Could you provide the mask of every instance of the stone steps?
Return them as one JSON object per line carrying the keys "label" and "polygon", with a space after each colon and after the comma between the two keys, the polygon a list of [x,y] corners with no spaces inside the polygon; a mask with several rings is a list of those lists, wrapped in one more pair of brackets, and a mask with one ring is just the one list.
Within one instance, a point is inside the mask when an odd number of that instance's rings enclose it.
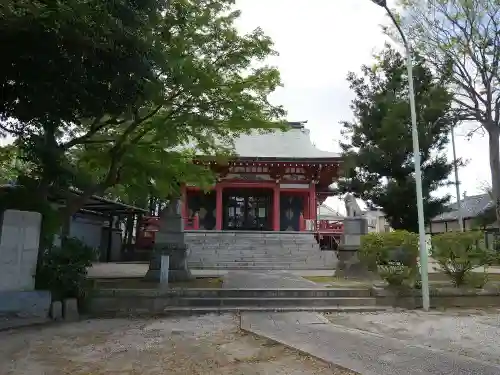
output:
{"label": "stone steps", "polygon": [[147,290],[129,290],[125,289],[115,290],[97,290],[89,300],[88,309],[91,315],[96,316],[161,315],[173,313],[184,313],[258,311],[373,311],[382,310],[386,307],[376,306],[376,298],[370,297],[370,289],[355,288],[351,289],[347,288],[334,289],[326,288],[305,288],[293,289],[289,288],[277,289],[190,289],[168,290],[151,289]]}
{"label": "stone steps", "polygon": [[211,251],[207,249],[201,250],[190,250],[190,256],[205,256],[210,255],[225,256],[282,256],[286,255],[291,256],[310,256],[318,251],[316,255],[327,254],[331,252],[318,250],[314,248],[305,250],[297,250],[281,249],[271,250],[267,249],[263,250],[245,250],[243,251],[235,249],[233,250],[229,249],[225,250],[215,250]]}
{"label": "stone steps", "polygon": [[297,297],[293,298],[283,297],[273,297],[269,298],[255,297],[210,298],[184,297],[176,300],[176,306],[192,307],[218,307],[222,306],[241,307],[280,306],[278,307],[296,306],[315,307],[366,306],[370,306],[375,305],[375,299],[370,297],[361,298],[359,297],[333,297],[305,298]]}
{"label": "stone steps", "polygon": [[207,268],[216,269],[231,269],[236,270],[236,269],[259,270],[312,270],[310,269],[319,270],[331,270],[335,267],[331,265],[327,265],[320,263],[307,263],[290,263],[282,264],[264,263],[260,264],[244,263],[198,263],[190,264],[191,269],[203,269]]}
{"label": "stone steps", "polygon": [[144,311],[128,312],[113,312],[101,313],[97,315],[93,313],[90,314],[91,317],[132,317],[186,316],[209,314],[221,314],[232,313],[237,314],[243,312],[313,312],[324,313],[347,312],[353,313],[358,312],[372,312],[387,311],[388,307],[376,306],[323,306],[315,307],[293,306],[284,307],[278,306],[261,306],[257,307],[243,306],[221,306],[219,307],[170,307],[166,308],[160,312],[150,313]]}
{"label": "stone steps", "polygon": [[255,269],[335,269],[336,257],[334,253],[321,251],[313,234],[306,232],[301,233],[273,232],[227,232],[205,231],[186,232],[186,243],[189,247],[190,253],[188,260],[188,265],[193,268],[204,268],[225,269],[230,268]]}
{"label": "stone steps", "polygon": [[166,298],[247,298],[251,297],[268,298],[316,298],[335,297],[339,298],[348,297],[357,297],[362,298],[371,296],[371,291],[366,288],[191,288],[185,289],[100,289],[93,294],[98,297],[106,297],[129,298],[135,297],[146,298]]}
{"label": "stone steps", "polygon": [[[324,257],[308,257],[304,258],[296,257],[239,257],[230,258],[228,257],[223,258],[219,258],[215,261],[218,263],[265,263],[271,261],[275,263],[305,262],[312,262],[317,261],[324,264],[324,261],[330,261],[332,257]],[[206,257],[200,258],[193,257],[189,259],[191,264],[197,263],[212,262],[214,258]]]}

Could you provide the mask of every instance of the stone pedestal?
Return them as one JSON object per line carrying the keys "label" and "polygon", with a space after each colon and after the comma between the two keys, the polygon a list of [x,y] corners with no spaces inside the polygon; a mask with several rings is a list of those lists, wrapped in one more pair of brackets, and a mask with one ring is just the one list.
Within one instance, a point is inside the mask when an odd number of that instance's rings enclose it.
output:
{"label": "stone pedestal", "polygon": [[366,277],[371,276],[371,272],[360,262],[357,254],[360,247],[362,236],[368,233],[368,227],[367,220],[362,217],[345,217],[343,223],[344,230],[337,254],[338,262],[337,264],[336,275],[347,277]]}
{"label": "stone pedestal", "polygon": [[182,218],[180,211],[180,200],[176,199],[166,208],[160,213],[159,224],[159,230],[155,236],[155,243],[150,262],[148,271],[145,277],[146,279],[160,282],[161,274],[161,258],[164,254],[169,256],[169,282],[184,281],[192,279],[191,273],[187,266],[188,248],[185,243],[185,238]]}

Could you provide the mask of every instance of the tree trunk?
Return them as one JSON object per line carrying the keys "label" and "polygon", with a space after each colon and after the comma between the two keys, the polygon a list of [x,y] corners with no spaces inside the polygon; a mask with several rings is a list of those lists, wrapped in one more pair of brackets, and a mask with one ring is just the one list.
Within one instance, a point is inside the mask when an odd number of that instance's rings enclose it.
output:
{"label": "tree trunk", "polygon": [[500,143],[500,129],[496,126],[492,126],[488,129],[489,143],[489,150],[490,168],[492,184],[492,191],[493,199],[495,204],[495,208],[497,224],[500,226]]}

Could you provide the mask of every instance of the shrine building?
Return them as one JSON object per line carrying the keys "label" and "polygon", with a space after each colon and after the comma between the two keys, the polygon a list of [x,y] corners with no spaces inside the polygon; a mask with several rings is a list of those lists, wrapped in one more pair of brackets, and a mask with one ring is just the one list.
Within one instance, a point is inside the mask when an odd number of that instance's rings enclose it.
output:
{"label": "shrine building", "polygon": [[[182,213],[186,243],[189,247],[188,263],[191,268],[212,269],[334,269],[337,259],[334,251],[342,233],[342,224],[341,220],[317,219],[319,205],[332,193],[330,186],[339,177],[341,160],[340,154],[319,150],[313,144],[303,122],[289,122],[289,130],[240,136],[235,141],[236,157],[223,165],[200,158],[193,163],[208,163],[217,176],[217,183],[208,191],[196,186],[182,185]],[[144,249],[152,249],[158,225],[158,218],[144,218],[138,232],[136,247]]]}
{"label": "shrine building", "polygon": [[[217,182],[211,191],[207,192],[195,186],[183,186],[183,214],[186,230],[223,231],[310,231],[316,228],[317,208],[331,193],[329,186],[338,178],[341,158],[339,154],[317,149],[312,143],[303,122],[290,122],[290,130],[252,135],[243,135],[235,140],[235,151],[238,156],[226,165],[210,164],[217,176]],[[200,159],[195,163],[203,163]]]}

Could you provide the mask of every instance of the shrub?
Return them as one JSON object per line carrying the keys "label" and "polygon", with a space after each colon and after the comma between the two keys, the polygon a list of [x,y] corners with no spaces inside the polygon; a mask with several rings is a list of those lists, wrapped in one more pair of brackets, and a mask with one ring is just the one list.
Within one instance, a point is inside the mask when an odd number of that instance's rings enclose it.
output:
{"label": "shrub", "polygon": [[495,262],[498,258],[496,252],[486,247],[484,233],[480,231],[470,231],[466,232],[449,232],[436,235],[432,239],[432,257],[439,264],[441,269],[451,280],[455,287],[463,286],[468,280],[473,280],[475,276],[471,276],[471,271],[475,268],[488,266]]}
{"label": "shrub", "polygon": [[50,290],[54,300],[61,300],[67,298],[76,298],[81,299],[85,296],[86,288],[89,284],[86,281],[87,269],[97,257],[97,251],[94,249],[82,243],[79,239],[73,238],[66,238],[62,247],[52,247],[44,251],[40,265],[36,275],[36,285],[37,289]]}
{"label": "shrub", "polygon": [[405,283],[414,284],[418,275],[418,234],[402,231],[397,231],[381,233],[371,233],[362,237],[359,255],[360,261],[366,264],[370,270],[378,272],[379,276],[383,279],[390,285],[399,286]]}
{"label": "shrub", "polygon": [[481,289],[486,285],[489,280],[489,276],[487,272],[470,272],[466,277],[465,281],[467,285],[469,285],[474,288],[478,288]]}

